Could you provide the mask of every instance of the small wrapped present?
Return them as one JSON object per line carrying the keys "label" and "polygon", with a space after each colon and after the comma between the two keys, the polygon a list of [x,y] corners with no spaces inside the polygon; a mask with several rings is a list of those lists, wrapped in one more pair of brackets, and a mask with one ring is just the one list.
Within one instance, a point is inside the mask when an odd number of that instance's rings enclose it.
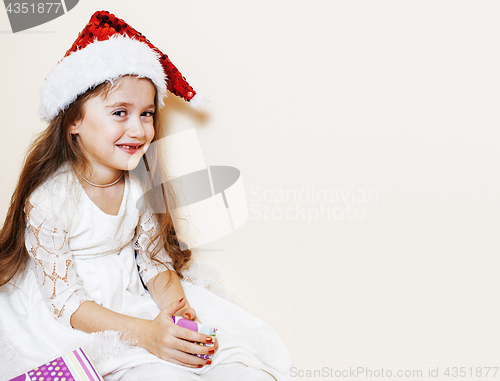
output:
{"label": "small wrapped present", "polygon": [[[182,318],[183,317],[173,316],[172,318],[175,324],[180,326],[212,337],[212,343],[208,343],[194,342],[196,344],[203,346],[208,346],[213,347],[216,336],[217,330],[216,328],[205,326],[194,321]],[[203,359],[210,359],[213,355],[202,355],[198,354],[197,356]]]}
{"label": "small wrapped present", "polygon": [[49,362],[11,380],[9,381],[103,381],[90,358],[83,348],[80,348],[70,353]]}

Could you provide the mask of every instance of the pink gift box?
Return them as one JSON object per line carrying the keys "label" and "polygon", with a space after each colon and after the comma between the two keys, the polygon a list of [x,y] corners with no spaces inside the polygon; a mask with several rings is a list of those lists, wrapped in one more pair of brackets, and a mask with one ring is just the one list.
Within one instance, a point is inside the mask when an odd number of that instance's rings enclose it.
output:
{"label": "pink gift box", "polygon": [[83,348],[80,348],[70,353],[49,362],[10,380],[11,381],[103,381],[102,377],[100,376],[90,358]]}
{"label": "pink gift box", "polygon": [[[206,326],[193,321],[176,316],[172,316],[174,323],[182,327],[189,329],[193,331],[202,333],[208,335],[212,337],[212,343],[207,343],[193,342],[202,346],[207,346],[214,347],[214,342],[217,333],[217,329],[212,327]],[[205,359],[211,359],[213,355],[202,355],[198,354],[195,356]]]}

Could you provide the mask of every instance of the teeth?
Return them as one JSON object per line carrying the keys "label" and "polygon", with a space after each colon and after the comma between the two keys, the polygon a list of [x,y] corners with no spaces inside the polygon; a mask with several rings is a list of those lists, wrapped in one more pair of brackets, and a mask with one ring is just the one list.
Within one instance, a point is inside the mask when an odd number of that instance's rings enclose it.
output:
{"label": "teeth", "polygon": [[127,149],[135,149],[139,147],[137,146],[129,146],[123,145],[121,146]]}

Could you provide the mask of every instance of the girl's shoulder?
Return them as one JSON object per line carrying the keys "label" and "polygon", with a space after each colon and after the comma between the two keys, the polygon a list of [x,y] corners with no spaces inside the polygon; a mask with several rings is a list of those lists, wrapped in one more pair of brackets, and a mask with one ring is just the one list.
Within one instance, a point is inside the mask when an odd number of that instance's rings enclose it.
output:
{"label": "girl's shoulder", "polygon": [[78,181],[69,164],[63,164],[60,168],[55,171],[48,179],[33,191],[29,199],[30,203],[40,205],[49,202],[63,202],[68,194],[74,192],[78,185]]}
{"label": "girl's shoulder", "polygon": [[31,204],[30,208],[35,208],[41,212],[49,219],[56,219],[61,220],[70,213],[74,212],[80,199],[82,188],[72,170],[70,164],[63,164],[60,168],[55,171],[47,180],[35,189],[28,199],[28,203]]}

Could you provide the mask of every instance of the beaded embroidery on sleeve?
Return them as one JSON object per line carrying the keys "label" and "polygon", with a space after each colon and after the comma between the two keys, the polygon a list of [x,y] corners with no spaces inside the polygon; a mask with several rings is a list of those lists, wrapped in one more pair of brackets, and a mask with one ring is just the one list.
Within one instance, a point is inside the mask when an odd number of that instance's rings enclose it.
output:
{"label": "beaded embroidery on sleeve", "polygon": [[161,264],[150,259],[149,250],[153,250],[155,246],[151,244],[155,235],[157,234],[157,220],[154,214],[148,211],[146,211],[140,218],[139,223],[136,229],[136,235],[134,238],[134,247],[136,251],[136,261],[139,267],[139,272],[144,284],[146,284],[153,278],[160,273],[167,270],[173,270],[172,262],[162,244],[162,246],[156,257],[164,263],[167,263],[167,266]]}
{"label": "beaded embroidery on sleeve", "polygon": [[92,301],[83,285],[74,268],[72,255],[69,245],[68,233],[63,230],[50,224],[39,209],[28,202],[25,209],[26,215],[28,242],[27,249],[35,267],[35,275],[42,294],[46,299],[47,304],[57,320],[71,328],[70,320],[71,316],[84,301]]}

